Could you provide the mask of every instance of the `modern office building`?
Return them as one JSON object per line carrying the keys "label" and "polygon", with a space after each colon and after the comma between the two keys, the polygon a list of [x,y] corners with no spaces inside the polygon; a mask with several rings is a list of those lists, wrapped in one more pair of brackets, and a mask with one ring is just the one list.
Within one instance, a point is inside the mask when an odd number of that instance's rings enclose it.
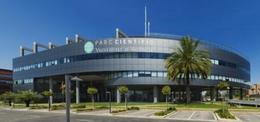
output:
{"label": "modern office building", "polygon": [[[93,40],[83,38],[78,35],[73,39],[66,38],[66,44],[61,46],[56,46],[50,43],[46,46],[36,43],[33,44],[33,49],[29,49],[24,47],[19,48],[21,53],[19,57],[13,59],[14,81],[14,91],[31,89],[38,92],[51,89],[54,93],[54,101],[60,101],[64,99],[60,88],[65,80],[65,76],[76,76],[84,81],[72,81],[71,88],[74,91],[72,95],[77,102],[89,100],[86,91],[87,87],[93,86],[99,89],[95,99],[98,101],[103,101],[107,99],[106,91],[112,91],[112,99],[119,102],[122,98],[119,94],[117,87],[123,85],[128,86],[130,91],[128,95],[129,101],[145,101],[156,102],[164,100],[163,96],[160,91],[163,85],[170,85],[173,91],[171,96],[175,98],[178,102],[185,99],[185,89],[183,81],[171,81],[167,79],[167,72],[165,68],[165,58],[179,46],[179,41],[181,37],[177,36],[167,36],[156,34],[150,34],[147,36],[128,36],[117,29],[116,36],[112,38]],[[230,98],[232,98],[232,93],[236,91],[241,92],[241,99],[244,92],[251,87],[246,83],[250,82],[250,64],[248,60],[239,54],[235,52],[214,44],[207,43],[203,41],[199,44],[199,49],[209,51],[212,64],[212,74],[205,80],[198,77],[191,81],[191,92],[192,100],[197,101],[201,99],[201,91],[211,89],[213,98],[217,97],[217,89],[214,87],[221,81],[228,80],[231,85],[230,90]],[[46,48],[47,50],[39,51],[38,47]],[[30,54],[25,55],[25,51],[30,51]]]}
{"label": "modern office building", "polygon": [[0,94],[1,94],[8,91],[12,91],[12,84],[13,82],[12,77],[12,73],[14,73],[10,70],[4,69],[0,69]]}

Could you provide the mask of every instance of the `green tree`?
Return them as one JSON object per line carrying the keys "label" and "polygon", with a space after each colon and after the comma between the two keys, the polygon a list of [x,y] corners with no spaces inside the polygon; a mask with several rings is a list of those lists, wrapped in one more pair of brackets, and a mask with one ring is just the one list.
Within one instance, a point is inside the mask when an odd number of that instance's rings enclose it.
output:
{"label": "green tree", "polygon": [[118,89],[121,95],[122,94],[123,94],[125,98],[125,110],[127,110],[127,95],[128,91],[129,91],[127,86],[120,86]]}
{"label": "green tree", "polygon": [[[220,90],[228,90],[229,88],[229,83],[226,81],[222,81],[217,84],[217,88]],[[224,113],[224,104],[225,98],[224,100],[225,96],[223,94],[222,103],[222,110]]]}
{"label": "green tree", "polygon": [[165,94],[166,102],[166,106],[168,110],[168,97],[171,93],[171,89],[170,86],[164,86],[161,91],[164,96]]}
{"label": "green tree", "polygon": [[42,95],[48,98],[48,109],[50,112],[51,106],[51,96],[53,96],[53,92],[49,91],[45,91],[41,93],[43,94]]}
{"label": "green tree", "polygon": [[87,90],[87,93],[91,95],[92,103],[93,109],[95,109],[95,105],[94,96],[98,91],[97,89],[93,87],[89,87]]}
{"label": "green tree", "polygon": [[15,93],[11,92],[4,92],[6,93],[2,94],[0,98],[1,98],[1,99],[4,103],[8,103],[10,107],[11,105],[12,107],[12,102],[16,101],[15,100]]}
{"label": "green tree", "polygon": [[167,68],[167,72],[168,72],[167,76],[169,80],[176,81],[177,78],[184,81],[186,88],[186,103],[190,103],[190,80],[196,77],[200,77],[204,79],[206,79],[210,73],[211,71],[211,62],[209,58],[209,54],[208,51],[198,49],[199,41],[194,40],[190,37],[188,36],[184,36],[180,41],[180,47],[177,48],[177,50],[172,52],[168,58],[167,56],[165,68],[166,67]]}
{"label": "green tree", "polygon": [[229,83],[226,81],[222,81],[217,84],[217,88],[220,90],[227,90],[229,87]]}
{"label": "green tree", "polygon": [[17,97],[19,100],[24,102],[27,108],[28,107],[29,107],[31,102],[37,100],[41,97],[37,92],[34,92],[30,90],[26,91],[22,91],[18,92]]}

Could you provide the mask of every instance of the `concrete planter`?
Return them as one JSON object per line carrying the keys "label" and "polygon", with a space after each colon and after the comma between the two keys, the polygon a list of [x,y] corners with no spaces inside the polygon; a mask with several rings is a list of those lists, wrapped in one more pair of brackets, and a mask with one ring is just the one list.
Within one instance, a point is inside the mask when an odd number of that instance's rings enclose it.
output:
{"label": "concrete planter", "polygon": [[226,121],[240,121],[240,119],[235,116],[231,113],[231,115],[232,115],[236,118],[234,119],[228,119],[222,118],[215,112],[214,111],[215,117],[216,115],[217,120]]}

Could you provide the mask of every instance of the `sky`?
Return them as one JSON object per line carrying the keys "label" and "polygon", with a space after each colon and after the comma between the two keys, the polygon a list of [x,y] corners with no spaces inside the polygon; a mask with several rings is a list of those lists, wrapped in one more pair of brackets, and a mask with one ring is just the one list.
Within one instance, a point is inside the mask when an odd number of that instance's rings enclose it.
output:
{"label": "sky", "polygon": [[251,64],[251,82],[255,83],[260,81],[260,54],[260,11],[260,0],[171,0],[0,0],[0,59],[0,68],[5,68],[12,69],[12,59],[19,56],[19,46],[22,45],[31,48],[34,41],[47,45],[49,41],[59,45],[65,44],[65,37],[74,37],[75,33],[90,39],[99,39],[115,36],[115,29],[119,28],[129,35],[144,35],[144,5],[146,4],[148,8],[148,16],[151,23],[151,32],[156,33],[179,35],[189,35],[204,40],[222,45],[238,52],[248,58]]}

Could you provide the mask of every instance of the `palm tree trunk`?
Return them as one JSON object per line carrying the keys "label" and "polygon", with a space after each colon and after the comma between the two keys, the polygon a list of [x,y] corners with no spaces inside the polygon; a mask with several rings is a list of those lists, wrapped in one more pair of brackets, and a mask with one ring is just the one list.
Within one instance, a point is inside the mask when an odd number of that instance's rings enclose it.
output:
{"label": "palm tree trunk", "polygon": [[12,107],[12,101],[10,100],[8,102],[10,107],[11,105]]}
{"label": "palm tree trunk", "polygon": [[190,81],[189,74],[191,73],[187,73],[186,76],[186,103],[189,104],[191,100],[190,89]]}
{"label": "palm tree trunk", "polygon": [[190,92],[190,86],[188,85],[186,85],[186,102],[187,104],[190,103],[191,99]]}
{"label": "palm tree trunk", "polygon": [[26,107],[30,107],[30,102],[31,101],[27,100],[25,101]]}

